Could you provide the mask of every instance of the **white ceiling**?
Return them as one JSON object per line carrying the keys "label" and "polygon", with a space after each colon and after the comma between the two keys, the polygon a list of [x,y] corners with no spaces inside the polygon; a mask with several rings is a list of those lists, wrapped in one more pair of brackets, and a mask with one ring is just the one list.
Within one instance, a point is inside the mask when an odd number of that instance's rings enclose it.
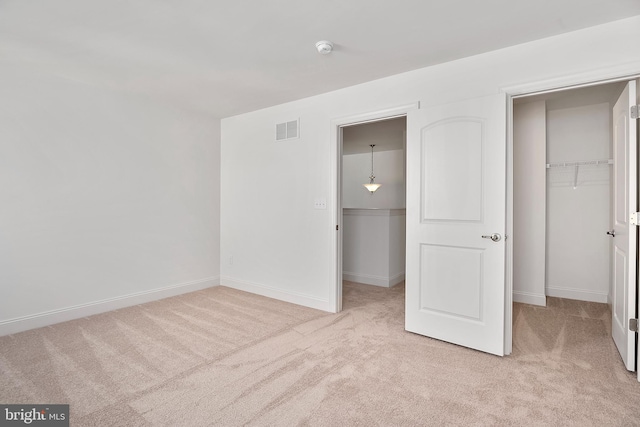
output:
{"label": "white ceiling", "polygon": [[[160,0],[0,0],[0,80],[3,68],[13,70],[12,77],[45,73],[116,91],[132,93],[206,113],[216,117],[225,117],[333,90],[414,69],[640,14],[640,0],[397,0],[327,0],[320,2],[297,0],[250,1]],[[323,57],[315,51],[315,41],[329,39],[337,46],[332,54]]]}

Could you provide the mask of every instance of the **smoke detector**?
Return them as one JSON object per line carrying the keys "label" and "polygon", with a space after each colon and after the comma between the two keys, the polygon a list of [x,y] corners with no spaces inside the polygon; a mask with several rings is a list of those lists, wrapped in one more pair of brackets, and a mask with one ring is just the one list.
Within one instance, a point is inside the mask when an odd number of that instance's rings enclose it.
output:
{"label": "smoke detector", "polygon": [[319,53],[325,55],[330,53],[333,49],[333,45],[330,41],[326,41],[325,40],[321,41],[318,41],[315,45]]}

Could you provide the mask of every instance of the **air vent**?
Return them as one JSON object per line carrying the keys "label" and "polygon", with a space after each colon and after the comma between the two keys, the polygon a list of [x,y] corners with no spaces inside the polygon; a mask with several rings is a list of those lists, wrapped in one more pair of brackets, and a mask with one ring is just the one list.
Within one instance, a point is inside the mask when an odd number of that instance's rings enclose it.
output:
{"label": "air vent", "polygon": [[276,141],[280,141],[289,139],[298,138],[299,136],[299,120],[292,121],[281,123],[276,124]]}

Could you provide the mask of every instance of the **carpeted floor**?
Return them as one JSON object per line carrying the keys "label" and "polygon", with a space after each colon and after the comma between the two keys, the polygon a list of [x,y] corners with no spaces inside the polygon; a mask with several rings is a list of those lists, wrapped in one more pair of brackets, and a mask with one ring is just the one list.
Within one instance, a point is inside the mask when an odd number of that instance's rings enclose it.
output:
{"label": "carpeted floor", "polygon": [[516,304],[514,310],[514,353],[505,359],[404,332],[404,286],[389,289],[345,282],[344,312],[334,315],[222,287],[213,288],[155,302],[0,338],[0,403],[70,403],[72,426],[195,426],[280,425],[284,426],[409,425],[530,425],[623,426],[640,425],[640,383],[623,366],[610,337],[610,313],[606,305],[550,298],[547,308]]}

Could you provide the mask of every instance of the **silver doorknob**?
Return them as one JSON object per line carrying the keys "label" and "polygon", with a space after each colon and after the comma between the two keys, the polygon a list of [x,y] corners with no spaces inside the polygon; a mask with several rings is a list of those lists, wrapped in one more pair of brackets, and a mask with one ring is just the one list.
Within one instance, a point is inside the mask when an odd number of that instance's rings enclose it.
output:
{"label": "silver doorknob", "polygon": [[498,233],[494,233],[490,235],[482,235],[481,237],[483,238],[490,239],[494,242],[497,242],[501,240],[501,235]]}
{"label": "silver doorknob", "polygon": [[612,231],[607,231],[606,234],[612,237],[615,237],[616,233],[615,230],[610,230]]}

